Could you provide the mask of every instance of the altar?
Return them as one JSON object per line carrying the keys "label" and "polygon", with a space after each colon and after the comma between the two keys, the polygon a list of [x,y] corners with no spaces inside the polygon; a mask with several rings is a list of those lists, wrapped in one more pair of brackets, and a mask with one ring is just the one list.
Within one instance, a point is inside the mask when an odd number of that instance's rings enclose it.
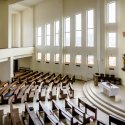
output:
{"label": "altar", "polygon": [[99,87],[102,88],[103,92],[104,93],[109,96],[114,96],[118,95],[118,94],[120,90],[120,88],[113,84],[108,82],[100,82]]}

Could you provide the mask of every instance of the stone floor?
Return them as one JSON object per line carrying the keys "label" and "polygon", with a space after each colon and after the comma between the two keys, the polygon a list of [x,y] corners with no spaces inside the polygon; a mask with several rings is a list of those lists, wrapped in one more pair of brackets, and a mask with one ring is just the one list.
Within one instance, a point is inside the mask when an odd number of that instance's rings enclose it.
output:
{"label": "stone floor", "polygon": [[[81,97],[85,98],[83,91],[83,87],[84,83],[83,81],[76,81],[73,85],[73,87],[75,91],[74,94],[75,92],[74,96],[74,100],[78,101],[77,100],[79,96],[80,99]],[[99,109],[97,112],[97,119],[100,119],[106,123],[108,122],[108,115],[107,115],[101,111]],[[16,107],[19,108],[19,112],[20,114],[23,110],[24,112],[25,106],[25,104],[23,103],[19,104],[13,104],[13,107],[16,108]],[[10,106],[8,105],[0,105],[0,109],[4,109],[4,113],[6,116],[7,112],[10,112]],[[38,111],[38,102],[34,102],[32,103],[28,103],[29,106],[33,106],[36,112],[37,109]],[[45,103],[49,106],[48,107],[52,106],[49,104],[51,103],[47,101],[43,102]],[[95,125],[96,123],[91,122],[89,125]],[[64,102],[64,100],[62,100],[60,101]]]}

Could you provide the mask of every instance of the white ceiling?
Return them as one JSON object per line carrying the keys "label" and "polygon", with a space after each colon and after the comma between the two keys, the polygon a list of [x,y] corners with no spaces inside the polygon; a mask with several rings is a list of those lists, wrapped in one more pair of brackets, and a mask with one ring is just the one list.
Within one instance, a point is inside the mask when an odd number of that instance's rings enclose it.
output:
{"label": "white ceiling", "polygon": [[12,13],[13,11],[13,13],[18,11],[22,11],[28,8],[38,4],[46,0],[22,0],[22,1],[14,3],[15,4],[11,4],[10,3],[9,8],[11,11]]}

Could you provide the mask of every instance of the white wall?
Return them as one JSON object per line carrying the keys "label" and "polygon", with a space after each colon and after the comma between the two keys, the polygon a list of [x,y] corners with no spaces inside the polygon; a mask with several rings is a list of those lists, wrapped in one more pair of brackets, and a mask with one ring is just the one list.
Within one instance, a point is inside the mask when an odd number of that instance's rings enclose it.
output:
{"label": "white wall", "polygon": [[0,48],[8,48],[8,1],[0,1],[0,18],[1,16],[0,21]]}
{"label": "white wall", "polygon": [[2,62],[0,64],[0,80],[2,81],[6,81],[10,80],[10,64],[9,59],[8,61]]}
{"label": "white wall", "polygon": [[12,42],[11,40],[12,44],[12,48],[15,47],[21,47],[21,14],[19,13],[14,13],[16,14],[12,14],[12,21],[11,25],[12,24],[11,28],[11,32],[12,34],[11,33],[12,37]]}
{"label": "white wall", "polygon": [[[54,21],[58,20],[60,21],[60,25],[61,25],[62,17],[63,14],[62,9],[62,0],[48,0],[44,1],[40,4],[35,7],[34,10],[34,16],[35,20],[34,18],[35,27],[34,31],[36,31],[36,28],[40,26],[44,29],[42,30],[44,31],[45,30],[44,25],[48,23],[52,24],[51,30],[51,34],[53,34],[54,30],[54,27],[52,26],[54,22]],[[61,54],[62,53],[61,38],[60,39],[60,47],[51,47],[54,45],[54,38],[55,37],[51,36],[51,44],[52,46],[50,47],[45,47],[44,40],[45,42],[45,38],[43,38],[42,46],[36,49],[36,53],[37,51],[41,51],[42,53],[42,61],[40,62],[36,62],[36,60],[34,60],[34,70],[45,71],[45,72],[49,71],[50,72],[54,72],[58,73],[62,72],[62,63],[61,63],[62,61],[60,57],[60,64],[55,64],[54,61],[54,53],[57,52]],[[49,64],[43,61],[45,57],[44,54],[49,51],[51,54],[51,60],[52,60]],[[43,32],[43,36],[46,34]],[[60,33],[61,35],[61,31],[60,29]]]}
{"label": "white wall", "polygon": [[[33,8],[29,8],[25,10],[20,13],[21,17],[19,15],[15,15],[14,20],[15,25],[16,29],[14,30],[15,34],[14,39],[15,39],[14,44],[15,47],[20,46],[17,42],[20,36],[21,47],[34,46],[34,37],[37,27],[41,26],[45,32],[45,24],[50,23],[52,27],[51,28],[51,35],[54,31],[53,25],[54,21],[59,20],[61,25],[60,34],[60,47],[53,47],[54,41],[54,35],[51,36],[51,47],[45,47],[44,43],[45,39],[44,37],[45,33],[43,31],[43,42],[41,47],[37,47],[33,58],[34,60],[33,65],[28,63],[28,61],[33,62],[28,59],[21,59],[20,65],[32,66],[34,70],[45,71],[68,74],[74,74],[84,79],[88,78],[92,78],[92,74],[95,72],[114,74],[122,79],[124,86],[125,84],[125,80],[124,73],[121,69],[123,65],[122,55],[125,54],[125,47],[124,40],[125,42],[125,37],[123,37],[122,32],[125,31],[125,19],[124,15],[125,7],[124,9],[125,1],[123,0],[118,0],[117,2],[118,6],[117,11],[118,9],[117,17],[118,15],[118,22],[115,27],[110,27],[105,25],[105,0],[68,0],[46,0]],[[7,48],[9,44],[7,39],[8,37],[8,3],[5,1],[0,1],[0,16],[2,17],[0,21],[0,48]],[[85,47],[86,37],[85,38],[86,31],[85,27],[86,23],[86,11],[90,9],[94,9],[95,13],[95,47],[90,49]],[[74,26],[75,26],[74,17],[75,14],[80,13],[78,12],[82,13],[83,19],[82,27],[83,32],[83,36],[82,40],[83,48],[74,48],[75,39]],[[118,31],[118,49],[115,49],[115,51],[105,49],[105,31],[113,30]],[[63,42],[63,19],[68,16],[71,17],[71,47],[63,48],[62,44]],[[62,55],[69,52],[71,55],[71,62],[69,66],[65,66],[62,62],[63,58],[60,58],[60,63],[55,65],[54,60],[54,53],[59,52]],[[8,51],[4,50],[0,50],[0,59],[5,59],[12,56],[20,56],[20,54],[25,55],[26,47],[24,50],[20,49],[21,50],[10,50]],[[110,71],[106,64],[106,59],[108,56],[113,54],[118,58],[117,67],[112,71]],[[86,64],[86,56],[89,54],[93,54],[95,57],[95,65],[90,70]],[[75,54],[81,53],[83,57],[82,59],[82,63],[80,67],[76,67],[74,63]],[[49,64],[44,61],[45,56],[43,55],[47,52],[51,52],[51,61]],[[37,62],[35,58],[38,51],[42,52],[42,62]],[[5,68],[9,64],[5,64],[5,66],[1,68]],[[21,22],[19,27],[19,19]]]}
{"label": "white wall", "polygon": [[3,59],[8,57],[12,57],[23,56],[28,55],[28,56],[33,54],[34,52],[34,47],[28,47],[24,48],[19,48],[5,49],[0,49],[0,59]]}
{"label": "white wall", "polygon": [[124,53],[125,55],[125,36],[124,38],[122,32],[125,32],[125,18],[124,14],[125,10],[125,1],[123,0],[119,0],[117,1],[118,5],[118,65],[119,63],[118,67],[119,65],[118,70],[118,74],[120,78],[121,76],[122,80],[122,82],[125,86],[125,71],[124,71],[120,68],[123,68],[123,59],[122,58]]}
{"label": "white wall", "polygon": [[[65,47],[63,53],[70,53],[71,55],[71,62],[69,66],[65,66],[64,64],[64,72],[67,74],[76,75],[76,78],[88,79],[92,78],[93,73],[96,72],[97,72],[98,68],[97,62],[97,40],[96,35],[95,36],[95,40],[94,38],[95,43],[95,47],[93,48],[86,48],[86,15],[87,10],[94,9],[95,15],[95,23],[96,21],[96,17],[97,17],[96,13],[97,9],[97,0],[92,0],[94,1],[89,0],[85,1],[87,0],[64,0],[63,7],[63,13],[64,11],[63,17],[70,17],[71,21],[71,36],[70,40],[71,42],[71,46],[69,47]],[[83,14],[82,15],[82,47],[75,47],[75,15],[79,13]],[[89,68],[87,64],[87,60],[86,59],[88,54],[92,55],[90,54],[94,55],[95,59],[95,66],[94,64],[93,68]],[[81,54],[82,56],[82,64],[78,68],[75,64],[75,55],[78,55],[76,54]],[[95,34],[96,34],[97,30],[96,32],[96,27],[95,29]],[[96,23],[95,24],[96,26]]]}
{"label": "white wall", "polygon": [[21,42],[22,45],[20,46],[25,47],[29,47],[34,46],[33,35],[34,37],[33,32],[33,27],[34,29],[33,24],[33,8],[29,8],[27,9],[23,11],[22,11],[21,15],[22,23],[21,21],[21,26],[22,32],[21,30],[22,39],[21,37],[22,43]]}
{"label": "white wall", "polygon": [[18,68],[21,67],[31,68],[32,70],[32,57],[26,57],[22,58],[19,58],[18,61]]}
{"label": "white wall", "polygon": [[7,80],[11,81],[11,79],[13,76],[13,61],[14,59],[18,59],[19,61],[19,67],[23,67],[32,68],[30,69],[34,68],[32,66],[32,56],[34,52],[34,48],[32,47],[27,47],[25,48],[20,48],[4,49],[0,49],[0,80],[4,81],[8,81]]}
{"label": "white wall", "polygon": [[[63,28],[62,20],[63,18],[68,16],[71,17],[71,46],[66,48],[62,48],[62,45],[63,37],[61,33],[60,37],[61,35],[60,42],[60,47],[54,47],[54,39],[52,34],[51,39],[51,47],[45,47],[44,41],[45,43],[45,38],[42,39],[42,46],[36,48],[36,53],[40,51],[41,53],[42,51],[42,61],[40,62],[34,62],[34,68],[37,69],[45,71],[56,72],[67,74],[74,75],[74,74],[80,78],[84,79],[85,77],[92,78],[92,74],[95,72],[97,72],[98,66],[98,65],[93,66],[93,67],[91,70],[86,64],[86,56],[89,54],[94,54],[95,58],[95,64],[98,64],[96,63],[97,57],[97,42],[96,44],[97,39],[95,36],[95,48],[91,49],[93,48],[87,50],[85,46],[85,42],[86,38],[83,37],[82,43],[83,47],[79,48],[75,48],[75,39],[74,28],[75,22],[73,21],[75,18],[75,14],[80,13],[82,13],[83,17],[83,25],[85,25],[86,21],[85,16],[86,18],[86,10],[93,9],[96,11],[97,5],[97,0],[92,0],[94,1],[88,0],[89,1],[73,0],[56,0],[50,1],[52,0],[47,0],[43,2],[35,7],[34,11],[35,17],[35,29],[40,26],[43,28],[43,38],[45,35],[45,24],[50,23],[51,25],[51,34],[55,33],[54,32],[54,26],[53,28],[54,21],[58,19],[61,23],[60,27],[62,28],[60,30],[62,34]],[[71,55],[71,62],[69,65],[69,66],[62,64],[62,62],[63,58],[60,59],[60,64],[55,64],[54,61],[54,53],[55,53],[58,52],[60,53],[60,56],[64,56],[62,54],[68,53],[68,51]],[[77,67],[75,64],[75,55],[77,54],[79,53],[83,56],[82,61],[82,63],[80,67]],[[51,61],[49,64],[44,61],[46,52],[50,52],[51,54]],[[86,34],[85,29],[83,29],[83,34]],[[95,18],[96,20],[96,16],[95,14]],[[96,29],[95,32],[96,34]]]}

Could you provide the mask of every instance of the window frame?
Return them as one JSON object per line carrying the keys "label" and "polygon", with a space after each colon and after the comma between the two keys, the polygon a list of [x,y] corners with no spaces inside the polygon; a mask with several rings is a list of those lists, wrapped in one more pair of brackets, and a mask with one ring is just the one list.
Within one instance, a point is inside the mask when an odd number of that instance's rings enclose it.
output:
{"label": "window frame", "polygon": [[[78,54],[75,56],[75,65],[81,65],[82,63],[82,59],[82,55]],[[80,58],[81,61],[79,62],[77,62],[78,60],[77,61],[78,57],[79,55],[81,59]]]}
{"label": "window frame", "polygon": [[[45,55],[45,62],[48,63],[49,63],[51,59],[50,54],[48,51]],[[48,57],[48,53],[49,55],[49,60]]]}
{"label": "window frame", "polygon": [[[65,59],[64,57],[65,65],[69,65],[71,60],[69,59],[71,58],[69,53],[65,54]],[[68,55],[69,57],[70,58],[67,57]],[[68,58],[68,62],[67,60]]]}
{"label": "window frame", "polygon": [[[50,46],[51,40],[51,27],[50,23],[46,24],[45,25],[45,46]],[[48,25],[49,27],[49,34],[47,33],[48,31]],[[48,40],[49,37],[49,42]]]}
{"label": "window frame", "polygon": [[[107,32],[107,48],[116,48],[117,46],[117,35],[116,37],[117,33],[115,32]],[[114,46],[111,46],[110,41],[110,36],[109,35],[114,33],[115,35],[115,39],[114,37],[115,43],[114,41]]]}
{"label": "window frame", "polygon": [[[86,46],[89,47],[94,47],[95,45],[94,38],[95,40],[95,28],[94,24],[95,26],[94,22],[95,24],[94,17],[94,9],[91,9],[87,11],[87,17],[86,22],[87,20],[87,26],[86,24],[87,28],[86,32],[87,30],[86,35]],[[89,15],[89,11],[90,13],[92,10],[93,14],[93,18],[91,19],[90,19]],[[92,37],[89,37],[89,32],[90,30],[93,31]],[[91,28],[90,25],[89,27],[90,21],[94,21],[91,23],[93,24]],[[91,38],[92,38],[92,41],[88,40]]]}
{"label": "window frame", "polygon": [[[42,27],[40,26],[36,28],[36,46],[41,46],[42,44]],[[40,30],[41,33],[39,35],[39,27],[41,31]],[[41,40],[40,39],[40,44],[39,44],[38,40],[39,41],[38,39],[40,38]]]}
{"label": "window frame", "polygon": [[[60,44],[59,40],[60,41],[60,21],[58,20],[54,22],[54,46],[59,46]],[[59,31],[57,33],[57,23],[59,23],[58,26],[59,24]],[[57,37],[55,36],[58,36],[58,40],[56,39]],[[57,41],[58,41],[58,42],[57,43]]]}
{"label": "window frame", "polygon": [[[66,17],[65,19],[64,17],[64,46],[66,47],[70,47],[71,42],[70,44],[71,40],[70,42],[71,38],[70,40],[71,35],[70,37],[71,32],[70,28],[71,22],[70,17]],[[68,23],[67,25],[66,19],[69,19],[69,24],[68,28],[69,26],[69,31],[67,31],[66,26],[67,28]],[[67,37],[65,36],[69,35],[69,42],[67,42]]]}
{"label": "window frame", "polygon": [[[94,55],[90,54],[91,55],[87,55],[87,65],[89,66],[93,66],[95,64],[94,60],[95,62],[95,58]],[[93,57],[93,59],[92,63],[88,63],[91,61],[89,61],[89,57]]]}
{"label": "window frame", "polygon": [[[60,59],[60,53],[59,55],[59,53],[56,53],[54,55],[54,60],[55,64],[59,64]],[[57,55],[58,54],[59,57],[57,57]],[[59,58],[59,60],[58,59],[56,58]]]}
{"label": "window frame", "polygon": [[[117,15],[116,10],[116,1],[114,0],[110,1],[112,2],[108,2],[106,8],[107,6],[106,11],[107,9],[107,15],[106,22],[110,24],[112,23],[116,23],[116,19]],[[113,22],[110,22],[110,11],[109,13],[110,9],[109,5],[113,4],[114,2],[115,6],[115,9],[114,7],[115,11],[115,14],[114,17],[115,15],[114,20]],[[112,16],[112,11],[111,14]]]}
{"label": "window frame", "polygon": [[[115,56],[108,56],[108,67],[116,67],[117,65],[117,57]],[[115,63],[114,64],[116,65],[111,65],[112,63],[112,61],[110,65],[110,58],[114,58],[113,57],[115,58]]]}
{"label": "window frame", "polygon": [[[75,47],[81,47],[82,45],[82,19],[82,15],[83,14],[79,13],[75,15]],[[80,22],[78,22],[77,21],[77,16],[79,16],[80,14],[81,18],[80,16],[81,20],[80,19],[81,24],[80,25],[80,29],[77,29],[77,23],[78,23]],[[80,44],[78,44],[77,39],[77,32],[80,32],[80,36],[81,34],[80,39]]]}
{"label": "window frame", "polygon": [[[39,63],[42,59],[42,53],[41,52],[37,52],[37,59],[36,59]],[[40,57],[40,58],[39,59],[39,57]]]}

